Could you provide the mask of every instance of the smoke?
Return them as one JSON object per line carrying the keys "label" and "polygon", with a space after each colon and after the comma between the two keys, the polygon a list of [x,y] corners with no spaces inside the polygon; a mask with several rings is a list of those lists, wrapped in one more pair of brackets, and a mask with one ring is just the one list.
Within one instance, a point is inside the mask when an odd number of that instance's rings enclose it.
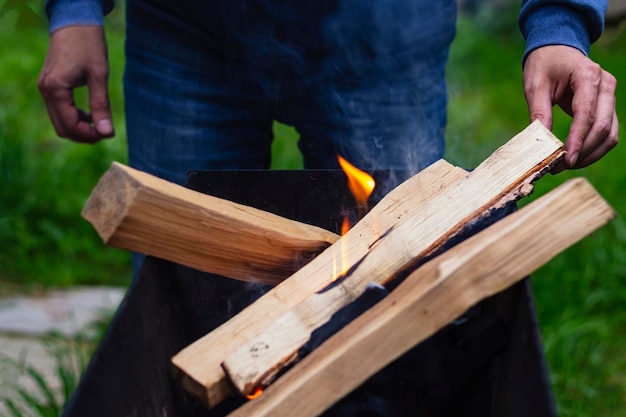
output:
{"label": "smoke", "polygon": [[301,136],[299,146],[303,154],[306,168],[338,168],[335,155],[339,154],[361,169],[391,169],[415,173],[443,156],[447,101],[445,70],[450,44],[455,34],[456,0],[419,1],[393,0],[366,2],[359,0],[326,0],[314,2],[301,2],[293,0],[258,0],[222,3],[226,34],[242,47],[244,60],[267,102],[267,108],[278,121],[295,127]]}
{"label": "smoke", "polygon": [[384,185],[388,191],[409,176],[421,170],[443,156],[447,103],[445,72],[449,47],[455,33],[456,5],[454,1],[438,1],[434,2],[391,0],[376,2],[363,2],[351,0],[341,0],[336,13],[329,18],[324,28],[324,33],[333,50],[327,62],[333,72],[331,77],[337,116],[346,136],[333,138],[339,152],[354,164],[363,169],[393,169],[399,172],[398,177],[392,178]]}

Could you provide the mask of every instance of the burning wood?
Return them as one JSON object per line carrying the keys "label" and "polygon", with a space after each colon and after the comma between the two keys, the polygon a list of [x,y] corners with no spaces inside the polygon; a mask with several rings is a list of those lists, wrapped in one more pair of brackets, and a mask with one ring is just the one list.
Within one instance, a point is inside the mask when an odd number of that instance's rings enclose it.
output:
{"label": "burning wood", "polygon": [[[234,384],[240,391],[247,393],[274,375],[308,338],[312,330],[324,324],[331,314],[357,297],[371,280],[384,283],[401,273],[410,269],[426,256],[433,253],[468,224],[507,202],[521,198],[532,191],[532,183],[563,155],[562,143],[537,122],[512,139],[472,172],[458,179],[458,170],[447,168],[445,160],[417,175],[394,190],[346,235],[284,282],[232,319],[185,349],[173,358],[176,373],[186,389],[201,399],[211,408],[229,394],[230,390],[221,366],[223,361]],[[350,274],[326,291],[320,291],[339,278],[334,262],[342,256],[342,244],[347,244],[344,250],[344,261]],[[249,352],[263,353],[255,358]],[[258,350],[258,346],[268,345],[267,349]]]}
{"label": "burning wood", "polygon": [[[297,273],[255,302],[253,308],[247,308],[230,320],[227,326],[221,326],[186,348],[173,358],[174,374],[185,389],[211,408],[233,393],[221,365],[228,354],[256,335],[255,323],[262,325],[264,320],[274,320],[290,308],[328,284],[328,275],[336,277],[340,274],[342,253],[347,249],[334,244],[331,248],[318,256],[319,261],[312,272]],[[366,237],[380,236],[379,230],[388,229],[395,221],[408,215],[419,216],[421,208],[431,197],[467,175],[465,171],[442,160],[432,165],[394,189],[369,212],[371,213],[349,230],[352,236],[364,238],[351,240],[350,245],[355,251],[366,252],[370,243]],[[320,271],[323,277],[317,275],[314,271]]]}
{"label": "burning wood", "polygon": [[249,402],[232,413],[231,417],[293,416],[293,410],[298,410],[298,416],[305,417],[318,415],[362,383],[370,376],[451,321],[477,302],[505,289],[537,269],[563,250],[614,218],[615,213],[584,179],[575,179],[430,261],[411,274],[388,296],[355,320],[291,369],[257,399]]}
{"label": "burning wood", "polygon": [[305,264],[339,238],[336,234],[317,227],[286,219],[270,213],[193,191],[115,162],[101,179],[83,209],[83,216],[92,223],[105,243],[112,246],[158,257],[200,270],[240,280],[276,284]]}
{"label": "burning wood", "polygon": [[[264,211],[194,191],[115,162],[100,180],[83,209],[83,217],[91,223],[107,245],[153,256],[206,272],[213,273],[240,280],[275,285],[293,273],[337,240],[339,236],[321,228],[281,217]],[[354,183],[353,190],[358,197],[358,206],[364,210],[373,187],[372,177],[363,181],[368,190]],[[387,199],[377,205],[377,210],[384,211],[395,200]],[[444,170],[452,170],[458,177],[467,174],[463,169],[449,166]],[[447,171],[433,169],[433,175],[447,175]],[[351,227],[347,216],[344,232]],[[437,167],[445,165],[442,160]]]}

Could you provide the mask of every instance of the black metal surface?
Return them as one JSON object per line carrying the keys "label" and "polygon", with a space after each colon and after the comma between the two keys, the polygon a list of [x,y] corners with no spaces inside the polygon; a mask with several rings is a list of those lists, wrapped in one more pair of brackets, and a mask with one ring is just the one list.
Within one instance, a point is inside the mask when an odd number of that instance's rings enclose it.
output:
{"label": "black metal surface", "polygon": [[[556,415],[547,378],[529,282],[524,281],[473,308],[464,316],[399,359],[324,414],[327,416],[455,416],[547,417]],[[197,416],[223,416],[244,400],[232,399],[210,412],[180,389],[170,376],[170,358],[184,347],[222,323],[267,291],[268,287],[234,281],[149,257],[119,308],[106,336],[93,358],[79,387],[64,411],[64,417]],[[346,187],[344,175],[339,171],[221,171],[191,173],[188,184],[190,188],[322,227],[337,232],[344,212],[355,207]],[[389,189],[393,186],[390,173],[380,172],[373,175]]]}

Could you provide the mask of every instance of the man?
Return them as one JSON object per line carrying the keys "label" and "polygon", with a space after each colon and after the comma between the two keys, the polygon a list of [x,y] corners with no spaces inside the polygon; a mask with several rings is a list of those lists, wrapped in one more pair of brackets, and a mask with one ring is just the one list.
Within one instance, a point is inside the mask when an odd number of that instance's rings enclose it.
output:
{"label": "man", "polygon": [[[269,168],[272,119],[295,126],[301,136],[299,145],[307,168],[335,168],[337,152],[361,168],[402,168],[416,172],[444,155],[443,132],[446,121],[446,95],[444,69],[455,29],[456,1],[387,0],[370,4],[356,0],[325,0],[311,5],[287,0],[197,1],[128,0],[125,92],[130,165],[182,184],[189,169]],[[524,0],[518,23],[528,43],[524,55],[524,87],[531,120],[538,119],[551,128],[552,106],[557,104],[574,117],[566,142],[567,157],[558,170],[588,166],[604,155],[617,144],[618,121],[615,112],[615,78],[587,57],[589,46],[602,32],[607,0],[566,0],[562,1]],[[51,23],[50,47],[38,83],[58,135],[79,142],[93,143],[114,135],[107,91],[108,70],[102,18],[113,6],[110,0],[47,0],[47,9]],[[89,113],[77,108],[72,99],[72,89],[85,85],[89,91]]]}
{"label": "man", "polygon": [[[416,172],[443,156],[447,105],[445,71],[449,48],[455,34],[456,0],[322,0],[310,2],[291,0],[127,0],[125,100],[130,165],[183,184],[187,170],[269,168],[273,119],[293,125],[301,135],[299,144],[306,168],[336,168],[338,153],[362,169],[398,169]],[[555,169],[583,167],[596,161],[617,144],[618,123],[615,111],[615,79],[586,56],[591,42],[602,34],[605,0],[523,0],[519,23],[528,45],[524,54],[524,86],[531,119],[552,126],[552,106],[557,104],[573,116],[564,165]],[[418,346],[416,352],[395,365],[403,375],[380,373],[365,389],[340,402],[325,415],[441,416],[446,415],[553,415],[548,393],[532,396],[543,389],[541,361],[532,345],[533,320],[524,327],[530,333],[516,332],[525,342],[509,341],[516,348],[515,361],[535,376],[527,381],[512,377],[496,381],[501,385],[538,385],[509,398],[504,395],[492,404],[490,384],[480,383],[489,366],[474,370],[474,356],[461,362],[471,364],[465,372],[463,387],[459,387],[458,347],[445,332]],[[48,0],[47,9],[51,23],[50,45],[39,84],[57,134],[78,142],[93,143],[114,135],[107,91],[108,70],[102,20],[113,4],[105,0]],[[220,308],[213,295],[251,290],[219,280],[203,280],[201,285],[186,288],[198,307],[194,321],[226,319],[226,308]],[[474,337],[484,349],[475,349],[486,363],[508,339],[497,332]],[[475,311],[463,320],[465,328],[490,328],[490,311]],[[85,85],[89,89],[90,113],[77,109],[72,99],[72,89]],[[514,303],[507,300],[507,311],[513,303],[524,311],[525,286]],[[452,333],[464,336],[464,329],[455,326]],[[512,404],[516,410],[494,414]]]}

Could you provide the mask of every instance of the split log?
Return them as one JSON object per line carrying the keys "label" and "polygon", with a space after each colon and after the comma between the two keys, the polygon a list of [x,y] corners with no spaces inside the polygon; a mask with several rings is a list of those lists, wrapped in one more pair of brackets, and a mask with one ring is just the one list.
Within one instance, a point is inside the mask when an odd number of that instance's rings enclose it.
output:
{"label": "split log", "polygon": [[293,273],[337,240],[339,236],[321,228],[294,221],[260,210],[194,191],[118,163],[114,163],[102,177],[85,205],[82,214],[94,227],[107,245],[158,257],[203,271],[241,280],[271,284],[276,284]]}
{"label": "split log", "polygon": [[259,398],[249,402],[232,413],[229,417],[277,417],[293,415],[293,409],[301,417],[318,415],[358,386],[379,370],[459,316],[474,304],[505,289],[534,271],[565,249],[614,218],[615,213],[584,179],[574,179],[425,264],[410,275],[387,297],[352,322],[296,365],[266,390]]}
{"label": "split log", "polygon": [[[349,272],[346,277],[328,276],[327,284],[336,279],[341,280],[329,289],[312,295],[276,320],[268,323],[266,329],[259,328],[260,334],[244,344],[226,358],[223,366],[233,385],[244,395],[250,395],[259,387],[267,386],[280,371],[298,358],[298,351],[308,340],[312,332],[330,320],[334,313],[357,298],[362,293],[369,282],[384,284],[404,271],[408,270],[421,259],[433,253],[465,226],[504,202],[514,201],[527,194],[533,189],[519,184],[530,184],[538,175],[537,169],[544,170],[552,164],[543,160],[563,145],[557,139],[544,142],[551,145],[542,150],[538,143],[523,134],[513,139],[463,179],[450,186],[446,191],[432,198],[424,205],[420,215],[397,220],[375,240],[365,234],[354,237],[349,233],[340,240],[347,246]],[[357,239],[369,242],[367,250],[354,253],[352,242]]]}
{"label": "split log", "polygon": [[[277,319],[286,311],[327,284],[330,275],[337,275],[341,267],[342,247],[334,245],[316,258],[317,265],[312,272],[297,274],[283,282],[240,313],[228,321],[228,325],[221,326],[181,351],[172,359],[174,376],[180,382],[184,389],[202,401],[207,407],[211,408],[233,393],[221,365],[228,354],[256,335],[265,322]],[[440,160],[398,186],[384,197],[366,216],[351,229],[345,237],[351,236],[350,244],[356,252],[366,253],[371,242],[381,235],[381,230],[387,230],[399,218],[407,216],[419,216],[421,206],[427,202],[429,198],[442,191],[451,184],[465,177],[467,172],[444,161]]]}
{"label": "split log", "polygon": [[[173,358],[175,373],[186,389],[212,408],[229,393],[229,386],[220,365],[229,354],[237,350],[255,350],[257,346],[274,345],[274,331],[282,332],[271,325],[278,320],[291,323],[288,338],[293,333],[295,339],[287,345],[282,345],[272,361],[278,364],[273,368],[229,374],[243,392],[272,375],[301,344],[300,336],[322,325],[330,315],[359,295],[370,280],[383,283],[410,268],[426,256],[433,253],[468,224],[494,208],[527,195],[532,189],[532,182],[545,173],[563,154],[562,143],[537,121],[509,141],[472,172],[441,190],[440,182],[412,190],[411,183],[419,174],[403,184],[387,196],[396,202],[383,211],[373,210],[341,239],[281,284],[229,321],[182,351]],[[333,288],[320,294],[315,294],[343,274],[342,270],[350,270],[349,275]],[[272,335],[271,344],[265,342],[266,335]],[[311,301],[319,297],[324,297],[323,302]],[[344,263],[344,267],[338,266],[340,258]],[[416,208],[416,200],[423,202]]]}

